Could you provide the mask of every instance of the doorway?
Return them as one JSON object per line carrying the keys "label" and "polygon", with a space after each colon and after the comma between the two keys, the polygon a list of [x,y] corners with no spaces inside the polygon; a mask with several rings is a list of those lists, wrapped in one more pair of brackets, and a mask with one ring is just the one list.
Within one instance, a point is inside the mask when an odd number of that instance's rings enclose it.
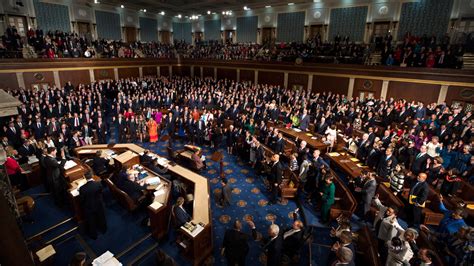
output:
{"label": "doorway", "polygon": [[12,15],[8,16],[8,25],[17,29],[19,35],[23,37],[26,36],[27,28],[26,17],[22,16],[10,16]]}
{"label": "doorway", "polygon": [[134,27],[124,27],[125,37],[125,42],[130,43],[136,42],[137,40],[137,29]]}
{"label": "doorway", "polygon": [[224,41],[227,43],[233,43],[235,38],[236,31],[234,30],[225,30],[224,33]]}

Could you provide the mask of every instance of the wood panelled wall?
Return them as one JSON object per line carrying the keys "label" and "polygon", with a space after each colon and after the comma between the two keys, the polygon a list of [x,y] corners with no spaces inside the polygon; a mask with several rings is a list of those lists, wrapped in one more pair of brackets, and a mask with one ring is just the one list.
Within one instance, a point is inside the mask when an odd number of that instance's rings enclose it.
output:
{"label": "wood panelled wall", "polygon": [[387,99],[392,97],[395,99],[405,99],[409,101],[422,101],[428,103],[437,102],[440,90],[441,85],[425,84],[419,84],[404,82],[398,82],[394,81],[389,83],[387,95]]}
{"label": "wood panelled wall", "polygon": [[[299,66],[284,64],[274,64],[254,62],[186,61],[179,64],[173,61],[147,60],[83,60],[64,62],[14,61],[9,64],[0,62],[0,88],[7,89],[16,89],[21,86],[29,88],[34,84],[64,85],[68,81],[75,85],[81,83],[86,84],[93,80],[103,80],[119,78],[133,78],[141,76],[165,76],[176,75],[180,76],[213,77],[224,79],[257,82],[261,84],[267,84],[307,89],[311,87],[313,92],[331,92],[357,97],[362,93],[373,93],[376,98],[380,97],[421,101],[428,103],[445,100],[448,104],[454,101],[474,103],[474,73],[464,71],[456,72],[461,75],[458,77],[449,72],[445,73],[437,70],[421,70],[417,69],[413,72],[400,69],[391,69],[386,72],[382,69],[360,66],[354,67],[329,65],[321,66]],[[443,86],[444,80],[448,85]]]}

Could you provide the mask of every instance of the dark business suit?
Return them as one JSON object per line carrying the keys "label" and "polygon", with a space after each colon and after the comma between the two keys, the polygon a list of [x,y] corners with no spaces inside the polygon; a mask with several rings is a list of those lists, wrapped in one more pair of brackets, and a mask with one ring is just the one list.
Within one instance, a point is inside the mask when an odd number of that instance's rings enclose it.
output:
{"label": "dark business suit", "polygon": [[309,115],[304,115],[304,118],[302,114],[300,121],[300,129],[304,131],[308,129],[310,123],[310,119]]}
{"label": "dark business suit", "polygon": [[118,188],[125,192],[135,203],[139,203],[139,199],[144,195],[143,192],[144,188],[137,183],[126,178],[126,179],[121,182],[117,184]]}
{"label": "dark business suit", "polygon": [[44,159],[44,163],[46,167],[46,172],[48,180],[51,185],[50,188],[53,195],[54,200],[56,204],[61,206],[65,203],[63,201],[66,193],[67,185],[65,179],[61,174],[61,170],[66,162],[65,158],[59,162],[57,159],[50,156],[48,156]]}
{"label": "dark business suit", "polygon": [[183,225],[187,222],[191,221],[191,217],[183,208],[176,206],[175,206],[173,210],[174,215],[176,220],[177,226],[179,227]]}
{"label": "dark business suit", "polygon": [[429,155],[425,153],[426,154],[421,155],[421,154],[416,155],[415,159],[412,164],[411,169],[414,174],[417,175],[420,173],[425,171],[426,169],[426,162],[429,157]]}
{"label": "dark business suit", "polygon": [[273,164],[271,168],[271,172],[269,177],[269,181],[271,188],[271,203],[275,203],[278,196],[279,186],[281,184],[282,176],[282,167],[280,163],[281,162],[278,162]]}
{"label": "dark business suit", "polygon": [[79,188],[79,195],[81,203],[82,208],[84,213],[85,223],[88,234],[91,238],[96,239],[97,237],[97,230],[104,232],[107,230],[107,224],[106,220],[104,204],[102,196],[102,185],[98,182],[92,181],[94,180],[89,180],[88,182]]}
{"label": "dark business suit", "polygon": [[362,201],[363,207],[363,213],[364,215],[369,211],[371,206],[372,200],[375,194],[377,186],[377,183],[375,179],[373,179],[365,182],[362,189],[361,194]]}
{"label": "dark business suit", "polygon": [[[423,205],[427,199],[428,198],[429,190],[428,184],[425,182],[416,182],[410,190],[409,197],[409,199],[412,195],[417,197],[412,201],[415,203],[420,204],[418,205]],[[410,209],[409,213],[408,226],[418,228],[421,222],[422,211],[422,207],[419,207],[414,204],[409,204]]]}
{"label": "dark business suit", "polygon": [[285,143],[282,137],[281,139],[277,139],[274,145],[273,150],[276,154],[281,154],[285,151],[284,150]]}
{"label": "dark business suit", "polygon": [[269,240],[267,243],[264,248],[266,250],[267,262],[267,266],[279,266],[281,263],[282,252],[283,246],[283,236],[280,234],[274,239]]}
{"label": "dark business suit", "polygon": [[288,255],[290,259],[295,255],[297,255],[302,246],[304,233],[303,229],[300,230],[289,235],[285,238],[285,234],[291,230],[293,229],[289,229],[288,231],[283,234],[283,252]]}
{"label": "dark business suit", "polygon": [[388,158],[387,159],[387,155],[384,154],[383,157],[382,155],[377,166],[377,173],[380,177],[385,178],[389,175],[391,171],[396,165],[398,163],[396,158],[392,155]]}
{"label": "dark business suit", "polygon": [[95,174],[98,175],[105,173],[108,169],[109,162],[107,159],[97,156],[92,159],[92,168]]}
{"label": "dark business suit", "polygon": [[[246,261],[246,257],[248,253],[249,249],[248,241],[251,240],[250,235],[234,229],[228,229],[225,233],[224,237],[223,242],[224,253],[227,260],[227,264],[230,266],[234,266],[236,265],[240,266],[244,266]],[[256,236],[256,230],[252,228],[252,236],[255,240]]]}

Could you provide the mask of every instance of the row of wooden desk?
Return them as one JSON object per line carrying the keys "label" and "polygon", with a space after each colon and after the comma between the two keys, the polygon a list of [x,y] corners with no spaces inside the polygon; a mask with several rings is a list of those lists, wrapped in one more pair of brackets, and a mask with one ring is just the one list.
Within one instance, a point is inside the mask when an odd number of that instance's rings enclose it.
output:
{"label": "row of wooden desk", "polygon": [[[204,177],[183,167],[153,153],[148,153],[152,158],[158,158],[158,163],[167,167],[169,173],[185,182],[194,186],[192,223],[198,225],[196,231],[191,232],[183,228],[178,229],[185,237],[185,243],[184,255],[192,261],[194,265],[200,265],[212,252],[213,247],[212,238],[212,223],[210,202],[208,180]],[[145,149],[135,144],[117,144],[113,145],[92,145],[81,147],[75,150],[79,158],[85,158],[95,154],[98,150],[102,150],[102,156],[113,157],[113,160],[128,168],[141,163],[138,156],[144,153]],[[160,238],[169,231],[168,222],[172,208],[170,201],[171,182],[164,178],[160,178],[163,182],[168,183],[166,191],[162,196],[154,197],[154,201],[148,208],[152,233],[155,237]],[[150,174],[149,176],[154,177],[159,175],[145,168]],[[112,151],[115,154],[111,156],[106,154],[111,154]]]}

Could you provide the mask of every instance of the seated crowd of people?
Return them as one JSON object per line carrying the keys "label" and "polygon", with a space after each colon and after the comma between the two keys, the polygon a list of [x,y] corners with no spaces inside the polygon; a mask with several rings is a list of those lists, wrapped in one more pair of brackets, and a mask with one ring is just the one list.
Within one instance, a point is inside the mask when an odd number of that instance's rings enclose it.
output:
{"label": "seated crowd of people", "polygon": [[[323,41],[319,32],[305,42],[292,42],[275,44],[275,41],[268,41],[261,45],[254,43],[234,43],[215,41],[198,42],[194,45],[176,40],[174,45],[155,42],[134,42],[129,44],[119,41],[101,39],[93,41],[85,36],[80,36],[76,33],[65,33],[61,31],[49,31],[45,35],[41,29],[28,29],[26,40],[20,36],[15,27],[8,27],[0,43],[0,58],[41,58],[76,58],[80,57],[91,58],[97,57],[114,58],[176,58],[178,53],[185,58],[202,59],[233,60],[282,61],[294,62],[295,59],[300,58],[305,62],[322,63],[337,63],[366,64],[370,55],[374,52],[369,44],[351,42],[349,37],[336,35],[333,42]],[[429,37],[425,34],[421,37],[413,36],[409,33],[405,35],[403,43],[397,44],[392,42],[393,38],[389,33],[384,37],[374,36],[375,51],[381,51],[381,64],[391,66],[393,65],[411,67],[462,68],[464,49],[462,45],[450,45],[448,35],[439,43],[435,36]]]}
{"label": "seated crowd of people", "polygon": [[[9,91],[23,103],[18,109],[19,114],[4,121],[2,144],[8,152],[6,167],[13,184],[23,189],[27,187],[20,165],[31,156],[56,156],[55,147],[61,156],[74,155],[74,149],[91,143],[128,142],[156,142],[166,135],[198,146],[210,145],[211,149],[226,147],[229,154],[240,157],[254,167],[257,177],[263,176],[268,189],[268,196],[271,204],[280,200],[280,190],[284,178],[283,173],[287,168],[297,176],[301,184],[297,190],[316,208],[320,209],[322,223],[330,223],[329,212],[335,201],[334,175],[324,151],[311,149],[305,141],[295,140],[297,149],[289,157],[285,151],[285,141],[278,127],[291,127],[312,133],[327,143],[330,149],[336,149],[338,125],[346,125],[341,131],[347,141],[347,149],[355,151],[355,156],[371,170],[349,183],[353,193],[361,198],[358,214],[361,219],[373,223],[381,259],[389,265],[430,265],[436,251],[447,261],[468,266],[474,259],[472,255],[474,230],[465,223],[465,204],[449,211],[443,204],[443,197],[449,199],[457,196],[461,182],[474,183],[473,117],[471,111],[465,111],[462,106],[449,106],[445,104],[411,102],[401,99],[350,99],[330,92],[316,93],[311,91],[287,89],[279,86],[220,80],[183,77],[157,78],[142,78],[101,81],[73,86],[70,82],[61,88],[23,89]],[[353,264],[360,255],[356,249],[350,223],[346,221],[330,232],[334,240],[329,263]],[[440,211],[446,215],[437,228],[422,226],[420,206],[425,204],[428,186],[440,192]],[[374,188],[379,181],[388,182],[393,193],[400,196],[404,188],[408,188],[414,203],[401,210],[381,202]],[[285,245],[273,241],[282,241],[288,237],[275,226],[269,230],[272,245],[270,259],[279,262],[286,251]],[[434,248],[419,245],[414,241],[421,232],[430,233]],[[406,212],[408,228],[402,228],[397,222],[397,213]],[[379,211],[375,218],[367,211],[374,205]],[[120,180],[125,190],[129,187],[126,174]],[[231,200],[228,195],[220,204],[225,207]],[[298,222],[290,235],[302,228]],[[355,131],[365,131],[361,138],[356,137]],[[270,157],[264,149],[272,151]],[[243,226],[235,224],[237,231]]]}
{"label": "seated crowd of people", "polygon": [[380,37],[375,37],[376,47],[382,51],[381,65],[391,66],[422,67],[435,68],[462,68],[463,63],[464,47],[461,45],[451,45],[449,37],[447,33],[441,41],[437,41],[436,35],[429,37],[425,34],[422,36],[413,36],[408,31],[405,35],[402,43],[394,45],[392,43],[392,37],[389,32],[383,39]]}

